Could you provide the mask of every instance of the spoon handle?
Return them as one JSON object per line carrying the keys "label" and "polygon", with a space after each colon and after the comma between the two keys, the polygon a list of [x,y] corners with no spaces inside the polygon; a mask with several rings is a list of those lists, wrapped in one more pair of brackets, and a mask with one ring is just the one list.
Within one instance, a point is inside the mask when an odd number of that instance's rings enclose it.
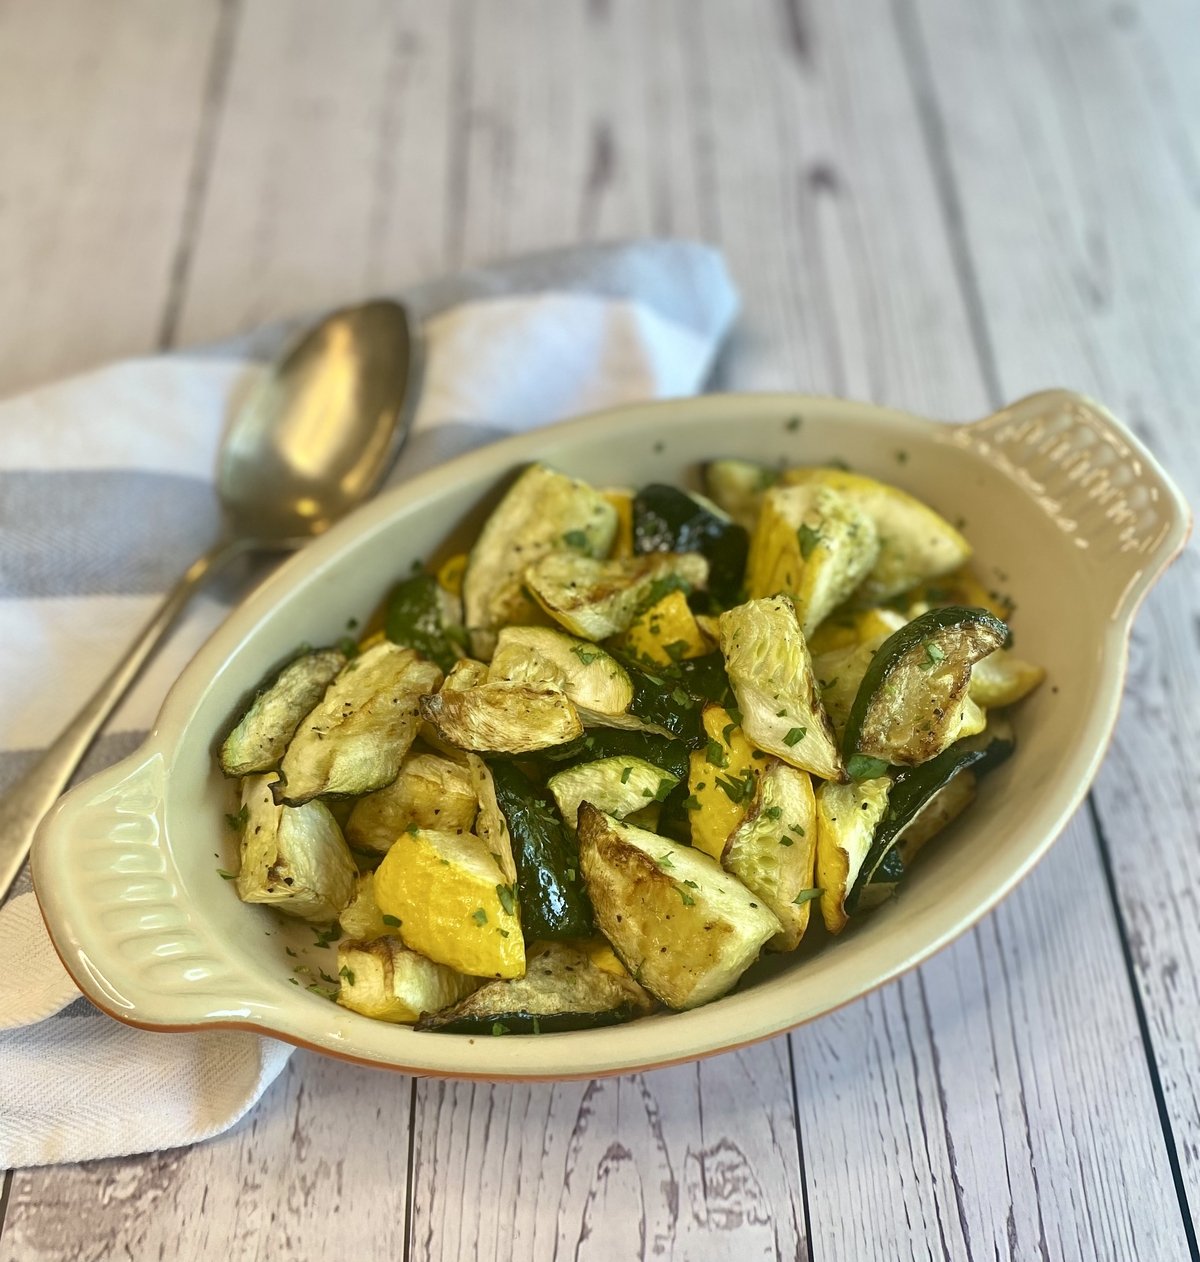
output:
{"label": "spoon handle", "polygon": [[0,798],[0,901],[7,894],[29,853],[36,828],[68,784],[93,739],[194,592],[214,573],[251,545],[244,539],[223,539],[196,560],[168,594],[125,655],[59,737],[26,772],[17,788]]}

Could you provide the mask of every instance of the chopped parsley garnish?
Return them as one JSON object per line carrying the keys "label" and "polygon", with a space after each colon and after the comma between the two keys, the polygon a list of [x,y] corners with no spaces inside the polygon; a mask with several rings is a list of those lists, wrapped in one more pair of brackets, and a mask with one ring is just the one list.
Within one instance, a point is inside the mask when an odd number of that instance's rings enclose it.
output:
{"label": "chopped parsley garnish", "polygon": [[585,549],[589,548],[589,538],[584,530],[574,529],[563,534],[562,541],[565,545],[572,548]]}
{"label": "chopped parsley garnish", "polygon": [[794,843],[793,839],[789,837],[785,834],[780,836],[779,840],[779,844],[786,847],[791,847]]}
{"label": "chopped parsley garnish", "polygon": [[781,818],[782,812],[782,807],[775,805],[765,807],[762,813],[769,820],[775,821]]}
{"label": "chopped parsley garnish", "polygon": [[227,881],[236,879],[236,874],[235,874],[218,867],[217,872],[222,879]]}
{"label": "chopped parsley garnish", "polygon": [[484,926],[488,921],[487,913],[484,908],[480,907],[473,912],[471,917],[478,926]]}
{"label": "chopped parsley garnish", "polygon": [[492,1024],[491,1033],[494,1036],[499,1036],[509,1033],[508,1027],[498,1021]]}
{"label": "chopped parsley garnish", "polygon": [[339,969],[339,976],[345,979],[350,986],[355,986],[355,974],[348,966],[344,965]]}
{"label": "chopped parsley garnish", "polygon": [[686,640],[681,639],[666,644],[662,646],[664,650],[670,658],[672,662],[677,663],[683,659],[689,646]]}
{"label": "chopped parsley garnish", "polygon": [[919,664],[922,670],[929,671],[935,668],[945,660],[945,653],[936,643],[930,642],[925,645],[926,660]]}
{"label": "chopped parsley garnish", "polygon": [[633,767],[630,765],[626,765],[622,770],[620,780],[621,784],[627,784],[629,780]]}
{"label": "chopped parsley garnish", "polygon": [[794,905],[799,905],[811,901],[820,897],[823,891],[819,888],[814,887],[799,891],[792,901]]}
{"label": "chopped parsley garnish", "polygon": [[349,659],[357,658],[359,651],[358,645],[353,637],[347,635],[339,638],[335,646]]}
{"label": "chopped parsley garnish", "polygon": [[573,647],[571,651],[576,655],[584,666],[591,665],[602,656],[603,650],[584,644],[580,644]]}
{"label": "chopped parsley garnish", "polygon": [[496,892],[501,905],[505,912],[511,915],[515,913],[515,904],[514,891],[509,885],[496,885]]}
{"label": "chopped parsley garnish", "polygon": [[694,794],[690,794],[683,800],[682,805],[685,810],[694,811],[702,810],[702,804]]}
{"label": "chopped parsley garnish", "polygon": [[791,728],[784,737],[784,743],[790,747],[794,745],[806,737],[807,731],[806,727],[800,726]]}
{"label": "chopped parsley garnish", "polygon": [[655,800],[661,802],[665,800],[675,786],[675,782],[671,779],[664,778],[660,780],[659,784],[653,795]]}
{"label": "chopped parsley garnish", "polygon": [[803,837],[806,835],[804,827],[799,824],[794,823],[789,825],[788,826],[788,830],[797,834],[798,836]]}
{"label": "chopped parsley garnish", "polygon": [[706,761],[711,765],[721,768],[727,768],[729,762],[728,755],[723,745],[719,741],[710,739],[707,746],[706,755]]}
{"label": "chopped parsley garnish", "polygon": [[689,706],[692,702],[692,697],[686,690],[681,687],[675,687],[670,694],[673,701],[680,706]]}
{"label": "chopped parsley garnish", "polygon": [[757,784],[757,779],[752,770],[747,769],[740,778],[726,777],[716,777],[716,783],[735,805],[741,804],[753,797]]}
{"label": "chopped parsley garnish", "polygon": [[572,866],[565,869],[568,881],[573,882],[576,880],[576,871]]}
{"label": "chopped parsley garnish", "polygon": [[789,418],[785,423],[785,429],[789,432],[795,432],[801,427],[802,419],[798,414]]}
{"label": "chopped parsley garnish", "polygon": [[876,778],[884,774],[888,766],[887,761],[861,754],[853,754],[846,764],[847,772],[853,780],[858,781]]}
{"label": "chopped parsley garnish", "polygon": [[801,524],[797,531],[797,536],[800,548],[801,555],[804,560],[808,560],[816,547],[821,541],[821,536],[819,532],[806,524]]}
{"label": "chopped parsley garnish", "polygon": [[669,851],[658,857],[657,862],[662,869],[670,869],[674,867],[670,851]]}
{"label": "chopped parsley garnish", "polygon": [[737,723],[731,722],[724,727],[722,734],[722,740],[727,747],[730,743],[731,737],[737,727]]}
{"label": "chopped parsley garnish", "polygon": [[236,814],[226,814],[225,819],[229,828],[234,831],[241,831],[247,823],[249,814],[247,805],[243,804]]}
{"label": "chopped parsley garnish", "polygon": [[420,830],[418,825],[415,821],[409,823],[405,830],[406,833],[413,836],[417,836]]}
{"label": "chopped parsley garnish", "polygon": [[386,914],[382,914],[381,918],[384,925],[390,927],[400,927],[401,923],[402,923],[400,919],[394,916]]}
{"label": "chopped parsley garnish", "polygon": [[695,905],[695,900],[689,892],[679,886],[675,886],[676,891],[680,896],[684,906],[690,907]]}
{"label": "chopped parsley garnish", "polygon": [[315,945],[319,947],[325,947],[341,939],[342,933],[340,926],[335,923],[325,930],[319,930],[314,928],[315,941]]}

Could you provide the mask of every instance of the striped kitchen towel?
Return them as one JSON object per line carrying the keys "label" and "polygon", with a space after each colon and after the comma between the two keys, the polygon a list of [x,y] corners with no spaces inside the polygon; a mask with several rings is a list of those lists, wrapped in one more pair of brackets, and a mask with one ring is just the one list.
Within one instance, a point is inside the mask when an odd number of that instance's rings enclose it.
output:
{"label": "striped kitchen towel", "polygon": [[[163,593],[217,532],[218,514],[211,481],[222,424],[236,400],[307,319],[199,350],[120,363],[0,404],[0,634],[8,650],[0,658],[0,791],[16,783],[100,681]],[[688,394],[702,387],[735,311],[736,299],[720,256],[705,246],[675,241],[648,241],[562,250],[475,270],[418,287],[401,296],[422,325],[427,355],[421,399],[410,437],[388,481],[395,483],[473,446],[575,414],[636,399]],[[291,1047],[246,1033],[153,1034],[120,1025],[81,999],[53,953],[31,893],[19,893],[0,912],[0,1167],[57,1163],[173,1147],[221,1133],[247,1112],[286,1063]],[[198,598],[110,721],[85,761],[84,774],[116,761],[141,742],[170,683],[224,616],[238,591],[216,587]]]}

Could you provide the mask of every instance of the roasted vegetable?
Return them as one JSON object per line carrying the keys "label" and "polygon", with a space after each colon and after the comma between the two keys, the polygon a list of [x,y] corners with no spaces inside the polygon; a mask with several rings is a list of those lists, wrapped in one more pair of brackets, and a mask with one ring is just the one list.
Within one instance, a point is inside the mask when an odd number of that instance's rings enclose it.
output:
{"label": "roasted vegetable", "polygon": [[778,481],[779,472],[765,466],[740,459],[721,459],[709,462],[704,468],[705,489],[712,500],[748,531],[755,528],[764,492]]}
{"label": "roasted vegetable", "polygon": [[729,837],[744,819],[757,792],[757,781],[765,762],[765,755],[754,749],[741,729],[724,708],[718,705],[708,705],[703,709],[702,720],[707,740],[706,747],[691,753],[688,784],[690,799],[690,843],[720,861]]}
{"label": "roasted vegetable", "polygon": [[824,485],[847,497],[875,522],[880,547],[878,557],[858,593],[864,604],[879,604],[925,580],[945,574],[966,563],[972,551],[960,533],[924,503],[900,489],[865,476],[833,468],[809,467],[788,469],[781,476],[782,485]]}
{"label": "roasted vegetable", "polygon": [[816,867],[817,885],[820,889],[820,909],[827,930],[836,935],[847,926],[850,893],[861,873],[878,824],[887,808],[892,781],[887,775],[872,779],[846,784],[821,784],[816,791],[817,831]]}
{"label": "roasted vegetable", "polygon": [[622,820],[644,808],[651,802],[661,802],[678,783],[678,779],[643,759],[616,756],[574,765],[551,776],[547,784],[567,828],[574,832],[579,804],[585,799],[610,815]]}
{"label": "roasted vegetable", "polygon": [[488,1035],[531,1034],[600,1027],[625,1021],[650,1011],[654,1004],[647,994],[632,978],[597,967],[585,952],[568,943],[537,943],[528,953],[526,974],[519,979],[489,982],[455,1006],[421,1019],[419,1030]]}
{"label": "roasted vegetable", "polygon": [[438,581],[433,575],[421,573],[412,576],[397,584],[388,597],[385,616],[385,634],[390,641],[415,650],[438,665],[444,671],[451,670],[461,655],[455,636],[462,637],[463,630],[456,622],[459,602]]}
{"label": "roasted vegetable", "polygon": [[874,522],[854,501],[821,484],[773,488],[766,492],[751,545],[746,585],[751,600],[783,593],[792,597],[805,637],[811,636],[823,620],[853,593],[875,564],[880,546]]}
{"label": "roasted vegetable", "polygon": [[524,945],[514,892],[482,839],[470,833],[415,829],[400,835],[374,875],[375,900],[382,914],[398,919],[403,943],[434,961],[471,976],[515,977],[523,974],[525,966]]}
{"label": "roasted vegetable", "polygon": [[674,590],[638,615],[613,646],[652,669],[656,666],[668,666],[686,659],[697,658],[712,653],[713,643],[703,634],[682,590]]}
{"label": "roasted vegetable", "polygon": [[754,745],[826,780],[841,781],[846,777],[831,725],[822,705],[808,650],[791,600],[785,595],[747,602],[721,615],[719,632],[728,675],[741,710],[743,730]]}
{"label": "roasted vegetable", "polygon": [[683,780],[688,774],[689,747],[682,742],[669,736],[653,732],[598,728],[587,731],[582,738],[557,748],[545,750],[543,756],[551,766],[567,763],[587,762],[610,757],[625,757],[642,759],[663,770],[677,780]]}
{"label": "roasted vegetable", "polygon": [[470,994],[479,984],[478,979],[465,976],[406,947],[398,937],[388,936],[366,941],[347,940],[337,944],[340,984],[337,1001],[340,1005],[366,1016],[393,1023],[414,1023],[425,1013],[438,1011]]}
{"label": "roasted vegetable", "polygon": [[1045,677],[1044,669],[1016,658],[1008,649],[999,649],[977,661],[972,668],[968,690],[971,701],[986,708],[1005,707],[1016,703],[1037,688]]}
{"label": "roasted vegetable", "polygon": [[721,605],[731,605],[739,600],[745,572],[749,540],[747,531],[714,503],[674,486],[660,483],[647,485],[638,492],[633,503],[633,536],[635,553],[700,553],[709,563],[708,589]]}
{"label": "roasted vegetable", "polygon": [[639,725],[626,713],[635,693],[627,672],[616,659],[596,644],[570,636],[555,628],[537,627],[508,627],[500,631],[488,675],[489,681],[504,680],[558,688],[572,701],[584,725],[627,726]]}
{"label": "roasted vegetable", "polygon": [[489,852],[496,861],[509,885],[516,886],[517,870],[506,819],[498,804],[492,771],[484,759],[470,752],[467,756],[469,775],[478,805],[478,812],[475,822],[475,832],[484,842]]}
{"label": "roasted vegetable", "polygon": [[825,654],[858,646],[877,638],[881,641],[904,625],[908,618],[885,606],[872,606],[858,610],[846,609],[827,618],[807,640],[815,662]]}
{"label": "roasted vegetable", "polygon": [[894,851],[906,871],[925,845],[957,818],[973,802],[976,792],[977,778],[973,770],[968,768],[957,773],[922,805],[909,823],[896,835]]}
{"label": "roasted vegetable", "polygon": [[352,899],[339,914],[338,922],[345,938],[364,942],[386,936],[399,927],[398,920],[390,924],[384,920],[374,897],[374,873],[369,871],[358,875]]}
{"label": "roasted vegetable", "polygon": [[381,855],[385,854],[401,832],[411,826],[453,831],[471,829],[476,812],[476,797],[467,768],[436,754],[410,753],[404,760],[394,781],[384,788],[359,798],[355,803],[345,825],[346,838],[353,847]]}
{"label": "roasted vegetable", "polygon": [[440,691],[466,691],[488,682],[489,666],[472,658],[460,658],[445,676]]}
{"label": "roasted vegetable", "polygon": [[303,719],[281,762],[277,796],[286,805],[299,805],[321,794],[363,794],[393,782],[420,725],[418,698],[437,687],[442,677],[439,667],[420,658],[415,652],[384,641],[348,663],[326,691],[322,701]]}
{"label": "roasted vegetable", "polygon": [[294,808],[275,804],[272,787],[277,778],[274,772],[245,778],[242,785],[241,806],[240,868],[236,883],[237,893],[244,902],[267,903],[292,916],[319,924],[334,921],[353,896],[358,871],[334,817],[323,803],[313,802]]}
{"label": "roasted vegetable", "polygon": [[525,571],[526,586],[543,610],[573,634],[596,642],[626,631],[637,614],[674,587],[688,592],[706,585],[709,563],[699,554],[654,553],[622,560],[598,561],[578,553],[558,552],[544,557]]}
{"label": "roasted vegetable", "polygon": [[229,734],[222,746],[219,759],[222,771],[229,776],[239,778],[246,775],[278,769],[288,744],[302,720],[318,703],[329,685],[346,664],[346,655],[334,648],[302,654],[284,668],[269,686],[258,693],[253,702]]}
{"label": "roasted vegetable", "polygon": [[536,610],[523,590],[525,571],[546,555],[566,548],[582,556],[602,557],[608,555],[617,527],[617,513],[598,491],[584,483],[536,463],[524,470],[489,517],[470,552],[462,589],[465,618],[473,654],[486,660],[492,655],[496,631],[505,625],[535,623]]}
{"label": "roasted vegetable", "polygon": [[546,792],[513,764],[497,760],[491,766],[497,802],[506,820],[517,871],[517,881],[523,927],[529,940],[584,937],[592,933],[592,910],[580,871],[577,847],[564,826]]}
{"label": "roasted vegetable", "polygon": [[451,690],[421,697],[420,714],[432,724],[440,738],[468,751],[515,754],[534,751],[570,741],[583,734],[583,726],[575,707],[562,690],[551,686],[496,681],[463,691]]}
{"label": "roasted vegetable", "polygon": [[986,610],[950,606],[929,611],[894,633],[879,647],[861,681],[844,730],[842,748],[852,773],[863,779],[879,773],[887,764],[918,765],[938,755],[960,734],[967,718],[968,686],[973,665],[1004,643],[1008,634],[1006,626]]}
{"label": "roasted vegetable", "polygon": [[745,818],[728,839],[722,858],[723,865],[770,908],[783,927],[768,944],[768,949],[791,951],[799,944],[808,924],[813,897],[817,831],[815,796],[809,774],[771,758],[758,779],[756,796]]}
{"label": "roasted vegetable", "polygon": [[606,488],[600,492],[603,497],[615,510],[617,517],[617,525],[613,542],[607,555],[611,558],[628,558],[634,554],[633,541],[632,517],[634,492],[628,488]]}
{"label": "roasted vegetable", "polygon": [[729,991],[757,957],[764,944],[783,929],[776,917],[737,880],[706,854],[614,819],[586,802],[580,807],[578,829],[581,863],[598,924],[634,977],[661,1001],[674,1008],[693,1008]]}
{"label": "roasted vegetable", "polygon": [[955,744],[920,766],[899,770],[895,774],[886,809],[872,835],[869,847],[857,872],[850,875],[850,891],[846,901],[846,909],[853,912],[858,904],[863,887],[872,880],[901,835],[936,794],[967,768],[990,769],[1009,755],[1013,747],[1011,739],[1003,733],[990,739],[980,736]]}

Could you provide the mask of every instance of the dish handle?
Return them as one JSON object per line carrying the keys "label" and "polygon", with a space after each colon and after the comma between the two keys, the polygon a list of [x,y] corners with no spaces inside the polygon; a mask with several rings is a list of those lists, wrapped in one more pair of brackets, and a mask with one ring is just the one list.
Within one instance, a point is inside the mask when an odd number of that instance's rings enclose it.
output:
{"label": "dish handle", "polygon": [[166,761],[151,743],[93,777],[64,796],[37,829],[32,854],[33,882],[52,942],[69,974],[83,993],[105,1012],[129,1024],[171,1030],[217,1022],[257,1024],[272,1005],[267,987],[232,960],[215,930],[192,912],[163,828]]}
{"label": "dish handle", "polygon": [[1114,622],[1128,621],[1163,569],[1182,549],[1191,525],[1190,513],[1184,497],[1150,452],[1102,405],[1083,395],[1065,390],[1049,390],[1030,395],[989,416],[954,430],[954,441],[977,452],[1031,493],[1058,527],[1072,539],[1094,571],[1096,589]]}

